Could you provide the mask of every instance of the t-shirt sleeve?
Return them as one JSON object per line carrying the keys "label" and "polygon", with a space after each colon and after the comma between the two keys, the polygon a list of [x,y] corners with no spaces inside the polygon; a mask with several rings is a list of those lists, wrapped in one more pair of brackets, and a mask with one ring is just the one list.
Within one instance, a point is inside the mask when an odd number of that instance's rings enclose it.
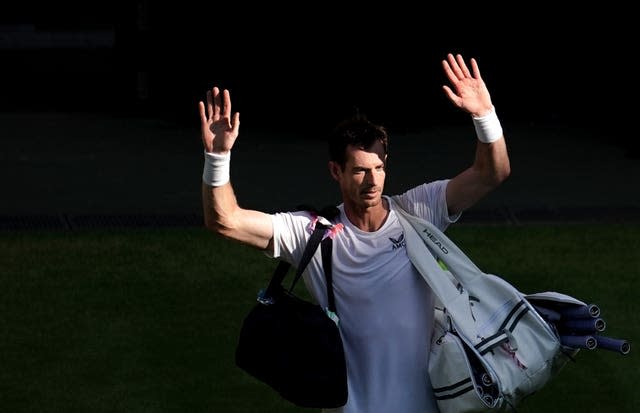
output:
{"label": "t-shirt sleeve", "polygon": [[267,255],[275,258],[279,258],[294,265],[300,261],[303,252],[303,248],[311,234],[309,230],[311,222],[311,216],[306,212],[301,211],[299,212],[290,212],[276,213],[271,215],[273,226],[273,255],[267,252]]}
{"label": "t-shirt sleeve", "polygon": [[445,179],[426,183],[411,189],[398,197],[402,205],[409,213],[422,218],[432,223],[439,229],[443,231],[452,223],[456,222],[460,217],[461,213],[454,215],[449,215],[446,199],[446,190],[449,180]]}

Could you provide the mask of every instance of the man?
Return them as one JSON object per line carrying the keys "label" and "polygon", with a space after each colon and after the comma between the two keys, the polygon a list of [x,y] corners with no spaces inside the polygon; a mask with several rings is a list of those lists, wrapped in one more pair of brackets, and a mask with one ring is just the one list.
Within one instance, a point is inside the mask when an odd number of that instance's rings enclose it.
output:
{"label": "man", "polygon": [[[329,172],[339,185],[343,202],[338,207],[340,214],[333,219],[334,246],[332,259],[334,291],[347,362],[349,397],[347,404],[335,412],[393,412],[412,413],[437,411],[427,371],[430,338],[432,330],[434,297],[426,283],[410,262],[404,246],[402,228],[387,196],[383,195],[388,138],[386,130],[362,118],[356,118],[338,125],[329,138],[330,157]],[[214,87],[207,95],[206,103],[199,102],[202,137],[205,153],[202,194],[206,227],[224,236],[262,250],[272,256],[297,264],[317,218],[306,212],[268,214],[239,207],[229,180],[230,153],[239,131],[239,113],[232,114],[229,91]],[[410,213],[425,218],[443,230],[469,208],[505,180],[510,173],[509,160],[501,126],[475,60],[470,59],[471,71],[461,56],[449,54],[442,64],[450,85],[443,86],[444,93],[454,105],[472,115],[478,138],[475,160],[470,167],[451,179],[429,182],[409,190],[400,196],[403,205]],[[326,292],[319,252],[310,263],[304,276],[306,286],[321,305],[326,306]]]}

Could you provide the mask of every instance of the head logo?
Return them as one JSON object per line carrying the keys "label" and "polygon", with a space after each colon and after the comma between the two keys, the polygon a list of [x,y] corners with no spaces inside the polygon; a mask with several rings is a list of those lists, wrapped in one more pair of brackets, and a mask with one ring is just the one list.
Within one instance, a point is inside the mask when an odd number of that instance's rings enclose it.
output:
{"label": "head logo", "polygon": [[390,237],[389,238],[393,245],[391,250],[395,250],[406,246],[406,243],[405,238],[403,233],[401,233],[397,239]]}
{"label": "head logo", "polygon": [[428,228],[424,228],[423,233],[427,235],[425,236],[434,243],[444,254],[448,254],[448,250],[434,234],[430,232]]}

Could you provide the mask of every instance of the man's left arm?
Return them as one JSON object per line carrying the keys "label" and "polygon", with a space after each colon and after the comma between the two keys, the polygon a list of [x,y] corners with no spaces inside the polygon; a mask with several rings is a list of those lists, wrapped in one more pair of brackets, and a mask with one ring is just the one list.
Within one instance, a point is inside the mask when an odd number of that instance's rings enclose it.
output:
{"label": "man's left arm", "polygon": [[501,125],[498,119],[488,90],[482,78],[476,60],[471,58],[471,72],[461,55],[454,56],[450,53],[442,63],[445,73],[450,82],[451,86],[444,85],[443,90],[452,103],[472,116],[478,139],[475,158],[471,166],[450,180],[447,187],[446,198],[450,215],[455,215],[469,208],[502,183],[510,174],[510,164],[506,145]]}
{"label": "man's left arm", "polygon": [[450,180],[447,187],[446,194],[447,205],[450,215],[455,215],[469,208],[502,183],[510,175],[510,165],[504,136],[491,143],[484,143],[478,140],[474,163],[468,168]]}

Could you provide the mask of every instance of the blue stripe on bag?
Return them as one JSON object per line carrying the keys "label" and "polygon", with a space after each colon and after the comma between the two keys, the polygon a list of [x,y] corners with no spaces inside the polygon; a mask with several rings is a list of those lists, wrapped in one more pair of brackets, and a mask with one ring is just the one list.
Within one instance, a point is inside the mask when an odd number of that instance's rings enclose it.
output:
{"label": "blue stripe on bag", "polygon": [[490,351],[498,345],[508,340],[508,335],[503,331],[507,330],[512,333],[520,319],[529,311],[523,299],[514,306],[514,307],[509,313],[506,318],[500,326],[497,333],[483,340],[474,346],[475,349],[482,355],[483,355]]}
{"label": "blue stripe on bag", "polygon": [[[441,387],[437,388],[433,388],[434,395],[436,400],[442,400],[451,399],[459,396],[475,388],[472,382],[470,377],[463,380],[448,386]],[[456,390],[463,386],[467,386],[458,390]],[[440,395],[438,393],[446,393]],[[456,391],[451,393],[450,391]]]}
{"label": "blue stripe on bag", "polygon": [[480,355],[483,355],[490,351],[494,348],[502,343],[507,341],[509,336],[505,333],[501,329],[501,331],[481,341],[481,342],[474,346]]}

